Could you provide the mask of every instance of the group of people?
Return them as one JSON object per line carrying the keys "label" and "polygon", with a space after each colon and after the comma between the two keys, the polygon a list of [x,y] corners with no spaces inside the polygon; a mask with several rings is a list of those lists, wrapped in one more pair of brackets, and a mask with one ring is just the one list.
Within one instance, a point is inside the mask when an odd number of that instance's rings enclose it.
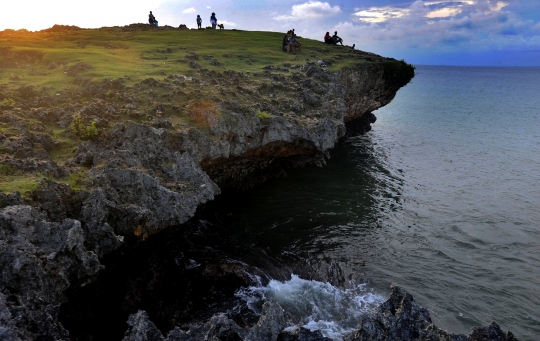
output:
{"label": "group of people", "polygon": [[[217,26],[220,26],[218,27],[223,28],[223,24],[220,24],[218,25],[218,21],[214,12],[213,11],[210,17],[210,21],[212,28],[212,29],[216,29]],[[202,19],[199,14],[196,19],[198,29],[201,29],[202,27]]]}
{"label": "group of people", "polygon": [[286,35],[284,36],[282,44],[282,49],[288,53],[295,52],[297,48],[301,53],[301,44],[296,37],[296,33],[295,35],[294,30],[293,28],[292,30],[288,31]]}
{"label": "group of people", "polygon": [[325,36],[324,37],[324,41],[326,44],[337,45],[339,42],[343,47],[343,39],[341,38],[337,35],[337,31],[335,31],[333,36],[330,36],[329,32],[326,32]]}
{"label": "group of people", "polygon": [[[218,25],[218,21],[214,12],[213,11],[210,18],[210,22],[214,30],[218,26],[221,28],[223,28],[223,24],[219,25]],[[153,26],[158,26],[158,22],[152,12],[153,11],[150,11],[149,16],[149,24]],[[200,30],[202,27],[202,18],[198,14],[196,19],[197,25],[197,26]]]}

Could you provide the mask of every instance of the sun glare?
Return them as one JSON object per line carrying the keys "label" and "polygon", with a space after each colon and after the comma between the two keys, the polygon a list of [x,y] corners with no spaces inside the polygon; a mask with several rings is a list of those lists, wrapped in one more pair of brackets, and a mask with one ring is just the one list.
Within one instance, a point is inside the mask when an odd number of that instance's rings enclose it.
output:
{"label": "sun glare", "polygon": [[73,0],[26,0],[6,1],[2,5],[3,18],[0,22],[0,30],[8,29],[26,29],[32,31],[48,28],[56,24],[71,25],[87,28],[95,28],[105,26],[125,25],[140,22],[146,22],[148,12],[158,7],[166,0],[95,0],[91,1]]}

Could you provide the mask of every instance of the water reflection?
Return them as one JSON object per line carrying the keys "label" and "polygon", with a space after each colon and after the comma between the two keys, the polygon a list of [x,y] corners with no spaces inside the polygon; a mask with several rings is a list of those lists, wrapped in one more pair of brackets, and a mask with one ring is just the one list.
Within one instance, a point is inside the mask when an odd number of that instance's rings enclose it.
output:
{"label": "water reflection", "polygon": [[[382,251],[380,237],[376,232],[384,223],[388,212],[398,212],[402,205],[401,193],[402,181],[400,175],[387,167],[385,150],[377,148],[369,135],[343,142],[331,152],[331,159],[325,168],[298,169],[289,171],[288,176],[261,186],[254,190],[219,197],[207,207],[207,213],[204,218],[227,229],[235,238],[236,244],[265,250],[269,257],[298,271],[296,263],[310,266],[316,269],[312,274],[311,270],[302,272],[311,278],[333,281],[337,284],[363,277],[361,269]],[[330,263],[339,263],[342,274],[335,277],[319,271]]]}

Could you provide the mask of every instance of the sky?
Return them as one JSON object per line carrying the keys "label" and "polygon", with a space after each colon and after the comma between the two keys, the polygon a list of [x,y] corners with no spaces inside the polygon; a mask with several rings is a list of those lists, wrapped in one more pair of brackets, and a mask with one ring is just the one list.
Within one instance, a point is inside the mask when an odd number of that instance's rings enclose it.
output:
{"label": "sky", "polygon": [[[226,29],[233,29],[285,32],[294,28],[298,36],[322,40],[325,33],[337,31],[346,45],[355,44],[358,49],[406,61],[413,64],[440,65],[540,66],[540,0],[475,0],[453,1],[423,0],[412,1],[398,0],[302,0],[298,1],[270,0],[143,0],[2,0],[2,17],[0,29],[24,29],[35,31],[51,27],[55,24],[74,25],[84,28],[93,28],[105,26],[121,26],[133,23],[146,23],[149,11],[153,12],[160,25],[178,26],[184,24],[191,28],[196,27],[196,17],[199,13],[203,19],[203,26],[208,26],[211,13],[215,12],[219,23],[223,23]],[[281,41],[268,43],[279,45]]]}

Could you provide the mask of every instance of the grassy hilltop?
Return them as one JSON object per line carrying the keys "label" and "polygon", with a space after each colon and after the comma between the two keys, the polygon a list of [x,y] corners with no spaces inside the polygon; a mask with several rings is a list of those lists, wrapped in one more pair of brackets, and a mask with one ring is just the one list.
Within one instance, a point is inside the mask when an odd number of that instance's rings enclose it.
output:
{"label": "grassy hilltop", "polygon": [[170,74],[183,73],[187,75],[194,75],[196,69],[203,68],[216,71],[233,70],[247,72],[262,71],[264,66],[286,63],[293,65],[304,65],[307,59],[314,61],[322,59],[331,59],[333,63],[328,70],[335,70],[361,62],[361,58],[348,52],[347,47],[331,47],[319,41],[299,38],[303,45],[303,52],[295,54],[287,54],[280,49],[284,33],[231,30],[168,30],[152,29],[146,25],[131,25],[133,26],[95,29],[82,29],[66,26],[56,26],[50,29],[33,33],[8,30],[0,32],[0,64],[2,68],[0,75],[0,84],[6,85],[29,84],[60,89],[70,85],[73,80],[65,70],[81,62],[87,63],[91,68],[82,68],[77,74],[82,77],[91,77],[96,80],[130,77],[125,85],[133,85],[148,77],[158,78]]}
{"label": "grassy hilltop", "polygon": [[[162,124],[163,128],[184,129],[195,126],[204,133],[208,132],[208,115],[220,116],[222,112],[231,111],[256,115],[262,118],[275,113],[295,116],[300,123],[309,121],[309,107],[305,112],[291,111],[306,64],[322,60],[331,72],[364,63],[384,63],[389,77],[395,78],[414,71],[406,63],[339,46],[329,46],[317,41],[301,38],[302,52],[287,54],[280,49],[284,33],[229,30],[181,30],[164,27],[154,28],[144,24],[134,24],[129,26],[94,29],[82,29],[72,26],[57,26],[38,32],[6,30],[0,33],[0,192],[7,193],[18,191],[29,197],[42,177],[53,177],[55,181],[69,183],[73,190],[84,186],[84,170],[65,163],[74,156],[78,145],[86,140],[95,139],[118,123],[130,124],[129,122]],[[44,160],[69,170],[68,174],[49,171],[45,172],[17,166],[15,159],[29,163]]]}

